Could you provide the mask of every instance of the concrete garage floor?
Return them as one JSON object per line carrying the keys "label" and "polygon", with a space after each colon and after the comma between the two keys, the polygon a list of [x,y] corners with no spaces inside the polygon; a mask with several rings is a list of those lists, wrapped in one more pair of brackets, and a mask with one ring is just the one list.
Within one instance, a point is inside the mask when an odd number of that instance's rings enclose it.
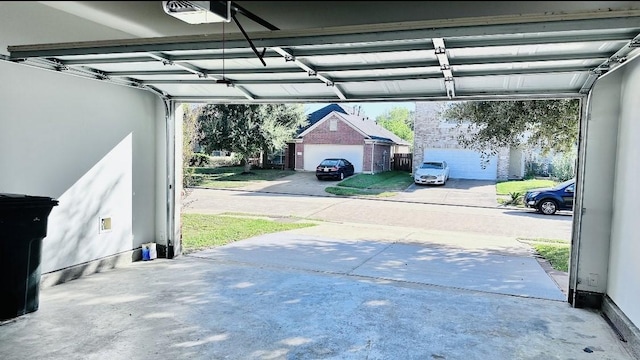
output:
{"label": "concrete garage floor", "polygon": [[633,359],[599,313],[570,307],[557,287],[531,258],[494,252],[464,252],[453,246],[432,246],[371,240],[345,240],[308,234],[314,227],[258,237],[169,260],[163,259],[134,263],[127,267],[96,274],[41,290],[39,310],[4,323],[0,328],[0,359],[407,359]]}

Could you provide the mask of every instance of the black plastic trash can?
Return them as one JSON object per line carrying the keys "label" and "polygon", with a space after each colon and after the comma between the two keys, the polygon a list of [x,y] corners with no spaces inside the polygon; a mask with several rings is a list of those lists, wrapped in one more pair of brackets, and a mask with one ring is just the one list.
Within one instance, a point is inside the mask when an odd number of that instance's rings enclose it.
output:
{"label": "black plastic trash can", "polygon": [[53,207],[58,205],[58,201],[48,197],[0,193],[0,320],[11,319],[37,310],[39,306],[40,269],[42,240],[46,237],[48,217]]}

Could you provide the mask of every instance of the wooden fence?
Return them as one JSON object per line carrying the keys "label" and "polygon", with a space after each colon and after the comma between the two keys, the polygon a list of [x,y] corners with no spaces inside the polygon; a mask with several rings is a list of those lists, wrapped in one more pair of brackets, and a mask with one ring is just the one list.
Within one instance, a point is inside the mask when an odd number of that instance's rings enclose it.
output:
{"label": "wooden fence", "polygon": [[412,154],[410,153],[396,153],[398,154],[394,154],[393,160],[393,164],[392,169],[394,170],[411,172],[412,170]]}

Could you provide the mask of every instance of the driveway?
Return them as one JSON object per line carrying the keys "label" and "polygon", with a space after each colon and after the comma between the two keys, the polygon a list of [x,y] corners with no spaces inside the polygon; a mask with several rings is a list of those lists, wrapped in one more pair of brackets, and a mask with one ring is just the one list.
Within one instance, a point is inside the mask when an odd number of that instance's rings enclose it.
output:
{"label": "driveway", "polygon": [[245,187],[238,188],[242,190],[265,192],[265,193],[286,194],[320,196],[334,196],[333,194],[327,193],[324,189],[329,186],[334,186],[339,182],[337,181],[325,180],[321,181],[316,178],[314,172],[297,171],[293,174],[277,180],[253,183]]}
{"label": "driveway", "polygon": [[[494,208],[499,206],[495,192],[495,181],[456,179],[450,179],[445,186],[418,185],[412,184],[405,191],[399,192],[395,196],[381,199],[386,200],[431,204],[451,205]],[[319,181],[313,172],[305,172],[301,171],[274,181],[253,183],[237,190],[255,191],[278,194],[286,194],[320,196],[336,196],[325,191],[325,187],[337,185],[338,181]]]}
{"label": "driveway", "polygon": [[433,204],[454,205],[496,208],[498,205],[496,194],[496,181],[457,179],[449,179],[445,185],[418,185],[414,184],[410,186],[403,192],[398,193],[393,199],[414,202]]}

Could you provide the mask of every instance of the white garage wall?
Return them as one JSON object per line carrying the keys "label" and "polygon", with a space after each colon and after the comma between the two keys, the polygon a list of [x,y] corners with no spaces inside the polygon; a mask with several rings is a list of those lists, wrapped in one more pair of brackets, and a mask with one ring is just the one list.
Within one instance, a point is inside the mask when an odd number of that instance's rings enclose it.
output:
{"label": "white garage wall", "polygon": [[638,214],[640,214],[640,193],[638,189],[640,174],[638,163],[640,156],[640,123],[638,115],[640,111],[640,105],[637,100],[640,93],[640,59],[636,58],[634,62],[626,65],[623,72],[621,72],[622,86],[620,102],[622,106],[619,116],[619,121],[613,201],[613,212],[611,232],[611,243],[609,261],[608,287],[607,292],[610,297],[636,326],[640,328],[640,306],[638,306],[640,297],[640,263],[638,259],[640,252],[640,227],[638,223]]}
{"label": "white garage wall", "polygon": [[363,166],[363,146],[359,145],[330,145],[308,144],[304,144],[304,171],[315,171],[316,167],[324,158],[344,158],[353,163],[355,172],[358,173],[362,172]]}
{"label": "white garage wall", "polygon": [[[424,161],[435,160],[443,160],[448,163],[450,170],[450,178],[459,179],[494,180],[497,178],[497,157],[491,157],[485,168],[482,167],[483,161],[479,153],[471,150],[461,149],[451,149],[429,148],[424,150],[423,157]],[[420,164],[414,164],[415,168]]]}
{"label": "white garage wall", "polygon": [[590,95],[586,128],[586,141],[580,143],[584,154],[580,159],[583,184],[578,183],[578,193],[582,197],[576,200],[579,207],[574,215],[577,220],[573,241],[573,253],[570,271],[570,295],[573,288],[577,294],[574,303],[580,306],[581,300],[586,305],[604,294],[602,310],[612,321],[614,325],[628,341],[631,349],[636,351],[635,355],[640,357],[640,311],[637,300],[640,296],[640,266],[636,258],[640,250],[637,215],[640,211],[637,181],[640,172],[637,168],[637,160],[640,155],[640,146],[636,143],[640,133],[640,126],[637,115],[640,109],[636,100],[640,85],[640,60],[636,58],[608,73],[597,81]]}
{"label": "white garage wall", "polygon": [[[0,192],[52,197],[59,200],[59,206],[53,208],[49,220],[47,237],[43,241],[42,272],[46,273],[137,248],[140,244],[156,240],[156,219],[156,206],[163,208],[162,203],[156,203],[157,172],[157,147],[164,140],[157,135],[164,134],[164,117],[160,100],[151,93],[0,61],[0,97],[2,104],[0,111]],[[99,217],[112,217],[112,229],[108,232],[99,232]]]}

